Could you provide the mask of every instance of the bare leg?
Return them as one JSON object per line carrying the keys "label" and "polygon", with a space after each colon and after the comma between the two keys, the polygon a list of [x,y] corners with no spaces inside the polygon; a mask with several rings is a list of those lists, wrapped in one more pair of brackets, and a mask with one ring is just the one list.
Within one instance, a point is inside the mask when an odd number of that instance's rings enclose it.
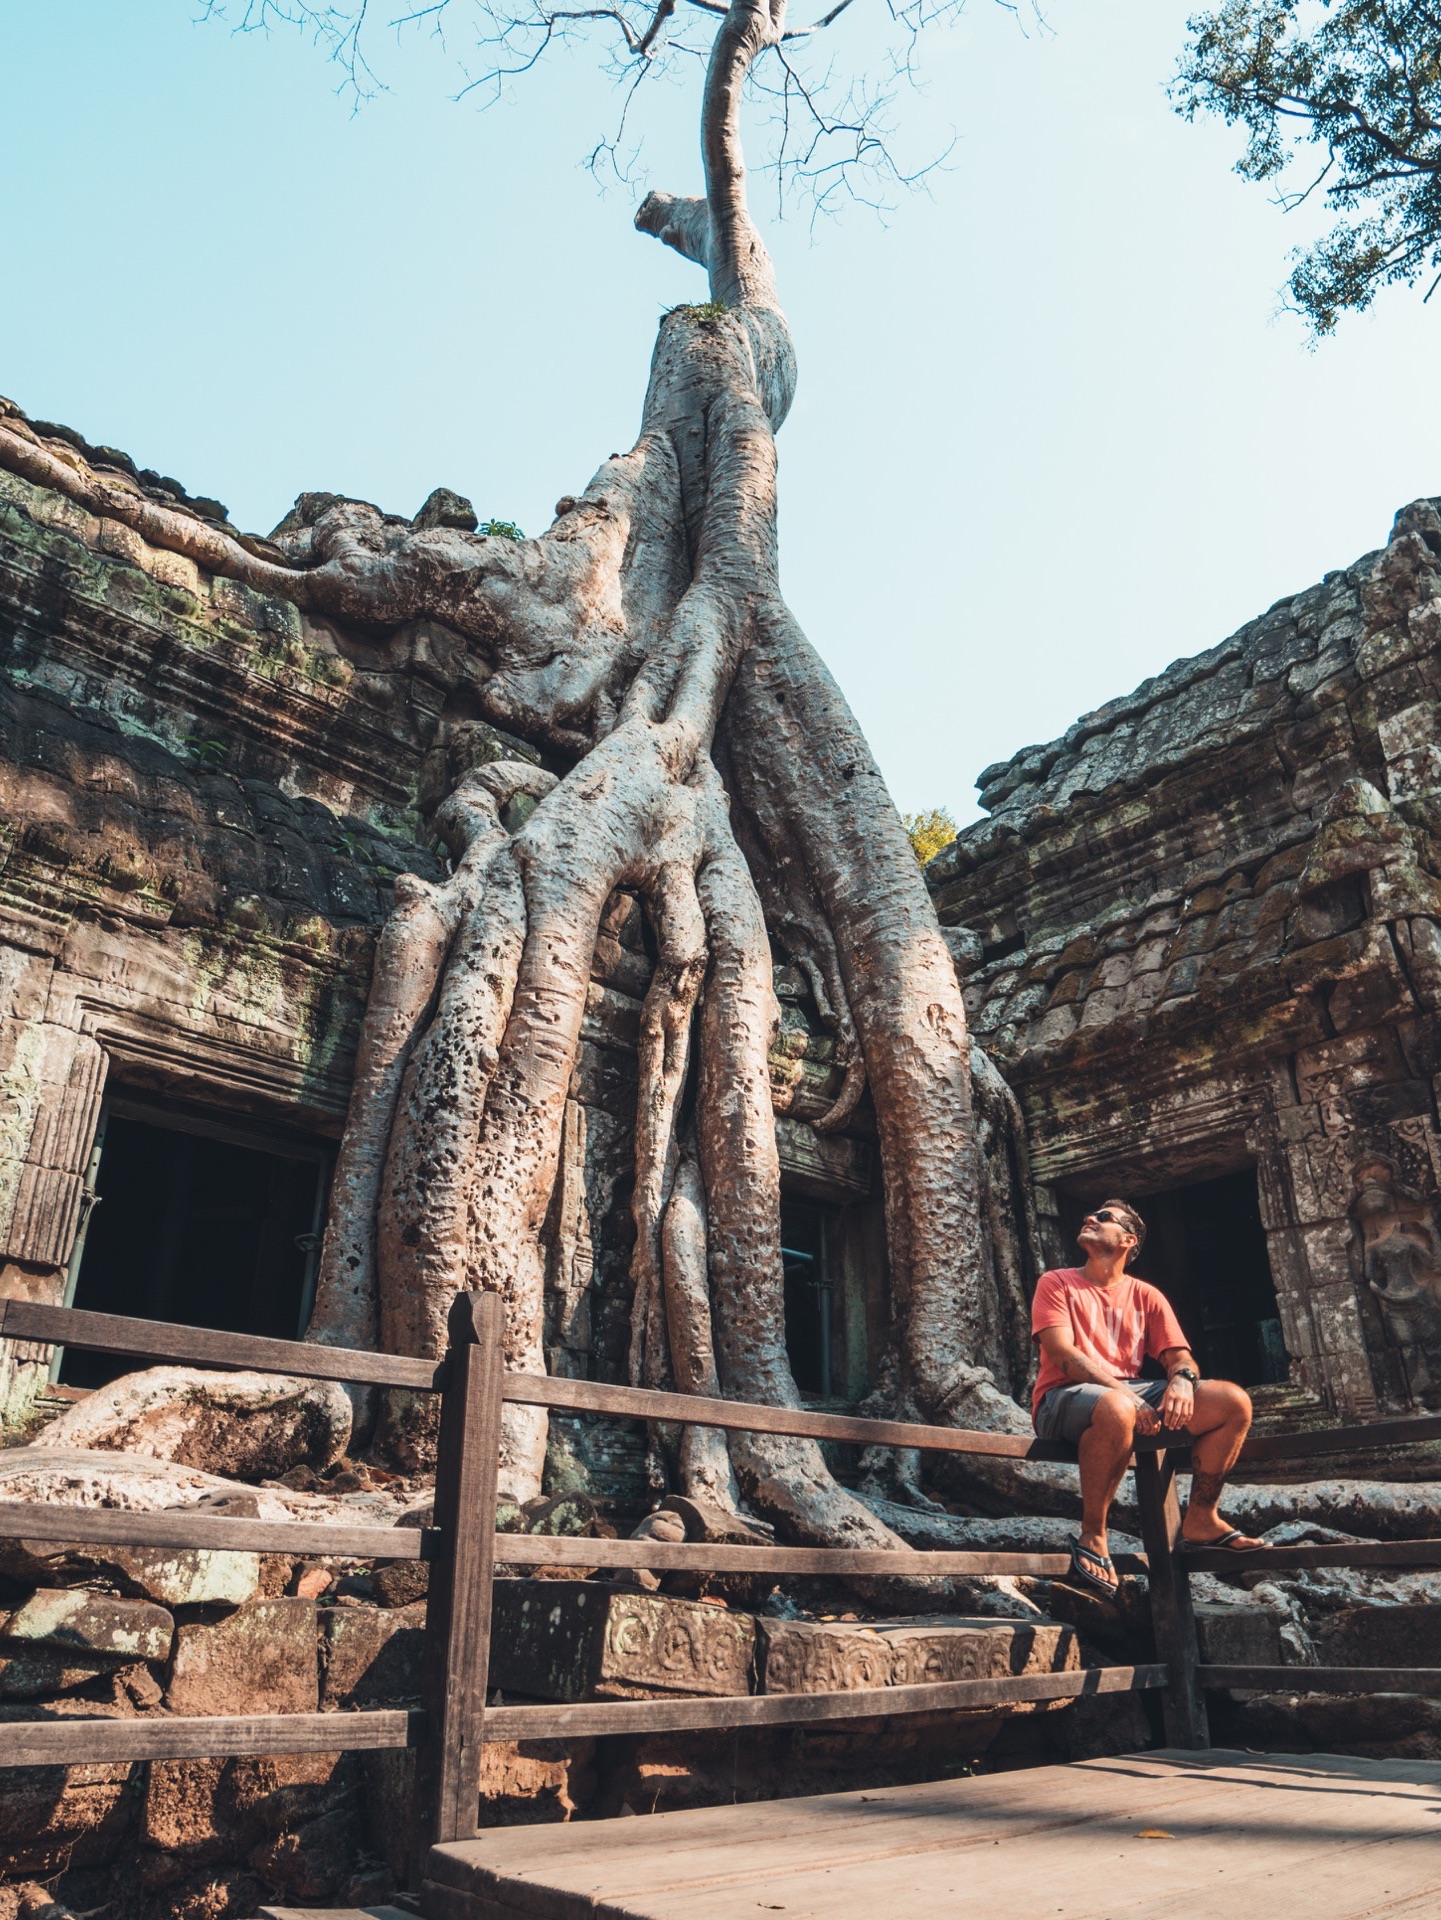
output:
{"label": "bare leg", "polygon": [[[1192,1476],[1183,1527],[1183,1538],[1195,1545],[1217,1539],[1229,1529],[1217,1509],[1221,1494],[1251,1425],[1252,1403],[1243,1389],[1227,1381],[1201,1381],[1195,1393],[1195,1411],[1188,1425],[1195,1438],[1192,1453]],[[1232,1543],[1238,1549],[1262,1544],[1248,1537]]]}
{"label": "bare leg", "polygon": [[[1133,1394],[1119,1388],[1098,1399],[1092,1421],[1078,1444],[1083,1513],[1080,1535],[1081,1545],[1108,1558],[1107,1527],[1109,1511],[1130,1459],[1137,1424],[1138,1404]],[[1096,1578],[1114,1585],[1116,1574],[1088,1566]]]}

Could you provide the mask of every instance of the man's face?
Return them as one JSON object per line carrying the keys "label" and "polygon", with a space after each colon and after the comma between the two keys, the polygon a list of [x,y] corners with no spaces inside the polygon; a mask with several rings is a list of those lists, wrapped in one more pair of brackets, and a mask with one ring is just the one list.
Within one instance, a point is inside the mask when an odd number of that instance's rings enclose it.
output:
{"label": "man's face", "polygon": [[1136,1237],[1125,1223],[1123,1217],[1113,1209],[1102,1207],[1086,1215],[1077,1236],[1078,1244],[1087,1255],[1096,1254],[1108,1257],[1127,1252],[1135,1245]]}

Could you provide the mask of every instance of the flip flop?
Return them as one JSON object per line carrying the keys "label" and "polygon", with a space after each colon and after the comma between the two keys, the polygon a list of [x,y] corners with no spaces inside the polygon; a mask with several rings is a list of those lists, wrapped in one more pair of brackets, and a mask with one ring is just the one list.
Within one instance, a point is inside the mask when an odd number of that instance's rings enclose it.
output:
{"label": "flip flop", "polygon": [[1067,1577],[1084,1590],[1112,1601],[1116,1601],[1118,1588],[1116,1583],[1107,1581],[1090,1572],[1081,1563],[1083,1559],[1108,1570],[1114,1571],[1112,1559],[1083,1546],[1077,1536],[1067,1538],[1070,1549],[1070,1564]]}
{"label": "flip flop", "polygon": [[1224,1550],[1229,1552],[1243,1555],[1258,1550],[1252,1546],[1237,1546],[1232,1543],[1248,1538],[1240,1528],[1232,1528],[1212,1540],[1202,1541],[1183,1540],[1183,1550],[1189,1552]]}

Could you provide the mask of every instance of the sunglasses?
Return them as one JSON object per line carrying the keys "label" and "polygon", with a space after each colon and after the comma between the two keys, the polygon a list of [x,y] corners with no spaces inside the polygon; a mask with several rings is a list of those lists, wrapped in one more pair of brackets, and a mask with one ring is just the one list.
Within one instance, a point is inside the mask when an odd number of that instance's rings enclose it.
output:
{"label": "sunglasses", "polygon": [[1121,1226],[1127,1233],[1133,1230],[1126,1218],[1107,1209],[1103,1209],[1086,1215],[1083,1221],[1083,1225],[1090,1221],[1094,1221],[1098,1223],[1115,1224]]}

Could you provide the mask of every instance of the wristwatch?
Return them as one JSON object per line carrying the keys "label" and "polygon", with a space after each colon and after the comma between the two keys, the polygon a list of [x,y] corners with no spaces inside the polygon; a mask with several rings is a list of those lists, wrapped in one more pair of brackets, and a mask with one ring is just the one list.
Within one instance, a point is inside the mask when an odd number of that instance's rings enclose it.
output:
{"label": "wristwatch", "polygon": [[1200,1376],[1189,1368],[1178,1368],[1171,1374],[1170,1379],[1174,1380],[1179,1378],[1189,1381],[1194,1387],[1200,1384]]}

